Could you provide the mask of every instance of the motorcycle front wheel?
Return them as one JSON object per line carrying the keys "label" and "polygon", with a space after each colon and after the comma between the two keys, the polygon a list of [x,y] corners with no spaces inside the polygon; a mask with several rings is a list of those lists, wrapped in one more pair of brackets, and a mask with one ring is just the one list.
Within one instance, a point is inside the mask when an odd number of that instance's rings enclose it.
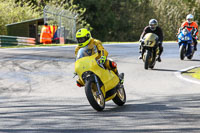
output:
{"label": "motorcycle front wheel", "polygon": [[119,88],[117,88],[117,92],[115,93],[117,93],[115,97],[112,99],[115,104],[119,106],[121,106],[125,104],[126,100],[126,95],[125,90],[123,85],[119,85]]}
{"label": "motorcycle front wheel", "polygon": [[85,92],[88,100],[90,104],[94,109],[98,111],[102,111],[105,107],[105,101],[104,96],[102,92],[101,93],[100,95],[97,95],[98,89],[97,90],[97,86],[95,82],[96,81],[89,81],[87,82],[86,83],[85,88]]}
{"label": "motorcycle front wheel", "polygon": [[186,52],[186,49],[184,45],[181,45],[179,50],[180,52],[180,59],[183,60],[184,60]]}
{"label": "motorcycle front wheel", "polygon": [[147,69],[148,69],[152,59],[151,58],[151,52],[149,51],[147,51],[144,53],[145,57],[144,68]]}

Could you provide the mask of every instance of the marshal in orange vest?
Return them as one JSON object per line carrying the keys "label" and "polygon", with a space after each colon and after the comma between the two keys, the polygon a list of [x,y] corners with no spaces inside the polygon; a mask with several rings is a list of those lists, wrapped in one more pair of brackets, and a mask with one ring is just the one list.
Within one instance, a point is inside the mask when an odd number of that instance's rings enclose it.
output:
{"label": "marshal in orange vest", "polygon": [[41,31],[40,38],[40,43],[47,44],[51,44],[52,42],[52,36],[50,26],[49,27],[47,23],[46,22]]}

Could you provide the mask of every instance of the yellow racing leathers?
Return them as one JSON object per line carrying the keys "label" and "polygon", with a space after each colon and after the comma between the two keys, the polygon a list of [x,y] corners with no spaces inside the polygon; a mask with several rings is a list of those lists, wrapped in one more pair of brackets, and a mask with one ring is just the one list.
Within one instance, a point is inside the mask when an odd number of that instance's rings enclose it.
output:
{"label": "yellow racing leathers", "polygon": [[[117,64],[115,62],[108,59],[107,60],[108,53],[106,49],[104,49],[104,47],[102,45],[101,41],[97,40],[93,38],[92,38],[87,46],[88,48],[92,50],[92,55],[95,54],[96,51],[94,50],[97,49],[98,55],[96,59],[98,59],[103,56],[106,56],[106,60],[104,64],[104,67],[110,70],[111,70],[118,76]],[[78,79],[77,82],[77,84],[79,87],[84,85],[80,79]],[[82,47],[78,46],[75,49],[75,54],[77,57],[78,50]]]}

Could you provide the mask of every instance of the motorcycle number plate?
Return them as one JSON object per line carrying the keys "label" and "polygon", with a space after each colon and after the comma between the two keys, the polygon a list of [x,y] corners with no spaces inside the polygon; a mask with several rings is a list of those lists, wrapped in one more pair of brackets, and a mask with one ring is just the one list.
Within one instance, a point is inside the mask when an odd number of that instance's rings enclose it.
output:
{"label": "motorcycle number plate", "polygon": [[147,46],[151,46],[153,42],[151,41],[147,41],[146,44]]}

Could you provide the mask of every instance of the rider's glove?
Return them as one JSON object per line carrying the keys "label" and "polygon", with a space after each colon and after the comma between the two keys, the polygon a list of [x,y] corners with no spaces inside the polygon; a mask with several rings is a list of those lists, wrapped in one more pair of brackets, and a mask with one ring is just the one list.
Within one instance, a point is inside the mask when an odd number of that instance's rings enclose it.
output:
{"label": "rider's glove", "polygon": [[193,35],[193,38],[197,40],[198,40],[198,37],[195,35]]}
{"label": "rider's glove", "polygon": [[144,43],[144,39],[140,39],[139,42]]}
{"label": "rider's glove", "polygon": [[101,56],[99,60],[101,64],[104,64],[106,61],[106,56]]}
{"label": "rider's glove", "polygon": [[144,45],[144,39],[140,39],[139,41],[141,45]]}

